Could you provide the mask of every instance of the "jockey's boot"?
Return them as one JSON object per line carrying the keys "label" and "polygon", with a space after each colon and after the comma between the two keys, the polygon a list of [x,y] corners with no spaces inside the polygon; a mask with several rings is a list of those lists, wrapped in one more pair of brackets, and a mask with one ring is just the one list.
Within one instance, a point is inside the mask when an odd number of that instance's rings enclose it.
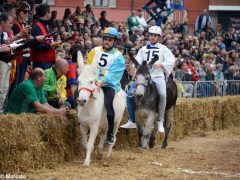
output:
{"label": "jockey's boot", "polygon": [[158,130],[160,133],[164,133],[164,130],[163,121],[158,121]]}
{"label": "jockey's boot", "polygon": [[109,133],[107,135],[107,139],[106,143],[110,145],[112,145],[114,142],[114,138],[113,134]]}
{"label": "jockey's boot", "polygon": [[133,122],[129,120],[128,121],[126,124],[120,126],[120,128],[128,128],[126,129],[131,128],[136,128],[137,127],[135,122]]}

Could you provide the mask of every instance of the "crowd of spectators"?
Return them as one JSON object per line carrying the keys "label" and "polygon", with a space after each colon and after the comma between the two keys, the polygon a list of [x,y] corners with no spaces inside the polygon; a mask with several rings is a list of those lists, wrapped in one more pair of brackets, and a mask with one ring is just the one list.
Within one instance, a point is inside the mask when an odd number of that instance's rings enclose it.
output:
{"label": "crowd of spectators", "polygon": [[[187,81],[191,82],[204,81],[218,81],[223,83],[226,80],[240,80],[239,70],[240,64],[240,33],[230,26],[225,32],[219,23],[215,28],[213,25],[211,19],[206,10],[196,18],[195,28],[194,33],[190,33],[190,26],[187,18],[180,22],[173,20],[161,25],[163,32],[161,39],[161,43],[167,46],[173,53],[176,59],[175,67],[172,76],[178,85],[180,96],[185,93],[186,97],[192,97],[193,90],[192,83],[181,83]],[[108,20],[108,11],[102,11],[98,20],[95,15],[90,5],[87,5],[83,11],[78,5],[73,13],[70,8],[66,8],[62,19],[57,19],[57,11],[48,12],[52,14],[44,17],[49,17],[47,24],[52,31],[56,31],[53,38],[55,42],[62,42],[54,45],[56,52],[56,57],[60,59],[67,59],[69,71],[61,74],[62,75],[67,74],[66,85],[66,97],[60,99],[62,104],[66,99],[73,107],[75,106],[71,96],[73,95],[77,87],[76,54],[76,50],[81,50],[86,60],[87,58],[87,53],[93,48],[102,44],[101,34],[106,27],[117,27],[120,36],[115,46],[125,55],[126,63],[126,68],[122,82],[122,88],[125,89],[127,82],[131,79],[134,74],[134,67],[129,58],[129,53],[135,55],[140,48],[148,43],[148,28],[156,23],[151,21],[149,25],[144,18],[142,10],[133,11],[130,16],[126,19],[126,22],[118,23]],[[203,83],[199,88],[200,90],[216,88]],[[34,15],[34,20],[32,26],[38,21],[38,17]],[[22,12],[26,13],[30,10],[28,8]],[[58,68],[51,64],[51,68]],[[27,70],[24,71],[26,76]],[[47,70],[45,74],[49,74]]]}

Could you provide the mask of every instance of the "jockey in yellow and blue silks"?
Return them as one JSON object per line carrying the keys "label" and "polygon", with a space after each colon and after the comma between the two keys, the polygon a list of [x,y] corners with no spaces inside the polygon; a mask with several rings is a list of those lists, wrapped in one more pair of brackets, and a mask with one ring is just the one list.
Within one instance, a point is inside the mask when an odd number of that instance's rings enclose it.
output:
{"label": "jockey in yellow and blue silks", "polygon": [[115,93],[121,90],[120,81],[123,75],[125,68],[125,61],[123,55],[115,47],[116,42],[118,38],[119,34],[116,28],[110,27],[105,29],[102,35],[103,39],[103,45],[96,47],[89,52],[87,64],[91,64],[95,61],[98,61],[98,76],[99,86],[102,87],[104,94],[104,101],[107,112],[108,123],[109,127],[107,135],[107,144],[113,144],[114,140],[113,132],[115,115],[113,104]]}

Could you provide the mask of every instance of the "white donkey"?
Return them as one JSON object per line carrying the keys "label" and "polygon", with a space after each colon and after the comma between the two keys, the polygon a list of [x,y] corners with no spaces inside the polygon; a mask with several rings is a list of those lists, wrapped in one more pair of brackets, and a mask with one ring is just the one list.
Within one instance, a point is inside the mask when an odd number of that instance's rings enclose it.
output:
{"label": "white donkey", "polygon": [[[97,74],[97,70],[98,62],[94,61],[92,65],[88,66],[84,66],[82,54],[79,50],[78,55],[78,63],[80,74],[78,78],[78,87],[79,95],[77,99],[78,104],[78,118],[80,122],[80,128],[82,139],[83,146],[86,150],[86,157],[84,163],[85,166],[89,166],[91,159],[91,153],[94,147],[95,140],[99,132],[100,137],[100,141],[98,146],[99,152],[103,152],[102,151],[104,144],[108,129],[108,123],[106,110],[104,104],[104,94],[101,88],[96,85]],[[118,129],[120,123],[126,106],[126,96],[125,91],[121,90],[115,95],[113,105],[115,113],[114,128],[113,134],[114,136],[114,141],[113,145],[109,145],[107,156],[108,157],[110,156],[113,147],[116,141],[116,136]],[[88,135],[88,131],[90,132]]]}

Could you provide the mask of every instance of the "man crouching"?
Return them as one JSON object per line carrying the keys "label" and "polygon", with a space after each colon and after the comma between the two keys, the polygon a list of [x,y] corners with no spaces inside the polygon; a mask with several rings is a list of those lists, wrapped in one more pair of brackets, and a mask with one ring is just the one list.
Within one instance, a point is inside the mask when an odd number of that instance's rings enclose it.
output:
{"label": "man crouching", "polygon": [[43,87],[45,79],[45,71],[40,68],[36,68],[31,72],[30,77],[30,79],[22,82],[21,84],[17,86],[15,90],[13,92],[8,102],[5,110],[4,113],[13,113],[17,114],[24,113],[34,113],[38,112],[43,113],[54,113],[64,115],[66,115],[67,111],[67,107],[62,107],[59,109],[57,109],[53,107],[48,104],[44,94]]}

